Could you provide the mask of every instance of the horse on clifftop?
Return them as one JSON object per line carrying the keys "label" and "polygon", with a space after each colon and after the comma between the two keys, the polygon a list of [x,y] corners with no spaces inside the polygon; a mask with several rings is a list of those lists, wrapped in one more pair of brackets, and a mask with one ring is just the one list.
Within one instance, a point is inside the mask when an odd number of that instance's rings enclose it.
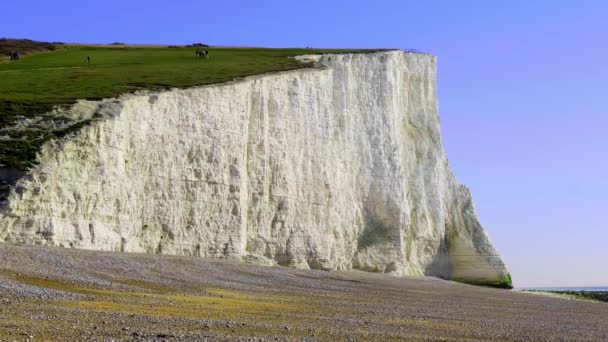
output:
{"label": "horse on clifftop", "polygon": [[208,51],[206,50],[197,49],[196,54],[197,58],[201,58],[208,59]]}

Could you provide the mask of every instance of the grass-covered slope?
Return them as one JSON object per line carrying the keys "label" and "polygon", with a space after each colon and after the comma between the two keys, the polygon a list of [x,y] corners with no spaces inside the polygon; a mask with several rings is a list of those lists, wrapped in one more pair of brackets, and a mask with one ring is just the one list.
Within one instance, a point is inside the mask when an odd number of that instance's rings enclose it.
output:
{"label": "grass-covered slope", "polygon": [[[348,52],[346,50],[282,49],[244,48],[208,48],[210,59],[196,59],[196,47],[103,46],[57,45],[52,52],[25,55],[18,61],[0,60],[0,168],[25,170],[34,162],[36,153],[45,141],[75,130],[84,124],[62,116],[60,112],[50,113],[54,107],[71,105],[79,99],[97,99],[113,97],[138,90],[156,90],[176,87],[180,88],[228,81],[236,78],[258,74],[301,68],[307,66],[291,57],[304,54]],[[91,57],[91,64],[84,63],[87,56]],[[0,41],[0,48],[9,43]]]}
{"label": "grass-covered slope", "polygon": [[568,295],[575,296],[573,297],[584,299],[590,299],[598,301],[608,302],[608,291],[551,291],[551,292]]}
{"label": "grass-covered slope", "polygon": [[582,299],[593,300],[597,301],[608,302],[608,291],[600,291],[578,290],[565,290],[543,289],[527,289],[522,291],[535,292],[548,293],[562,295],[578,299]]}
{"label": "grass-covered slope", "polygon": [[10,60],[10,56],[11,52],[16,51],[20,52],[22,54],[29,54],[33,53],[40,52],[54,51],[57,47],[63,43],[53,43],[39,42],[27,39],[18,39],[0,38],[0,60],[5,59]]}

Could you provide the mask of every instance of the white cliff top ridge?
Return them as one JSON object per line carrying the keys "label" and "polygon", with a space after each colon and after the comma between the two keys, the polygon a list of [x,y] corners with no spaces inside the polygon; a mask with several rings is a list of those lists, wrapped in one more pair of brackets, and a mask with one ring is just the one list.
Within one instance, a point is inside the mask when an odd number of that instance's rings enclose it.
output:
{"label": "white cliff top ridge", "polygon": [[470,192],[457,182],[448,165],[441,138],[436,93],[436,59],[431,55],[398,51],[383,51],[375,53],[307,56],[299,57],[324,66],[240,79],[234,82],[154,93],[127,95],[92,106],[89,101],[73,106],[72,114],[79,117],[88,114],[99,118],[68,137],[47,143],[38,155],[38,164],[18,180],[0,211],[0,241],[101,250],[156,253],[227,258],[308,269],[357,269],[401,275],[429,275],[477,284],[510,287],[508,272],[476,217]]}

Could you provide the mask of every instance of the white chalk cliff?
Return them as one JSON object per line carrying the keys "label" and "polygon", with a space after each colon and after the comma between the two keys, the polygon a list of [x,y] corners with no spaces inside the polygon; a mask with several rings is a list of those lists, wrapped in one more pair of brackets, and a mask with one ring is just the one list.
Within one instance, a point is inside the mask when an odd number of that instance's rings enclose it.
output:
{"label": "white chalk cliff", "polygon": [[38,164],[17,181],[0,212],[0,241],[103,250],[236,258],[249,261],[317,269],[357,269],[401,275],[433,275],[475,283],[499,284],[509,277],[506,268],[477,220],[469,191],[455,180],[442,146],[436,94],[436,59],[430,55],[397,51],[362,54],[307,56],[323,66],[252,77],[228,83],[167,92],[127,95],[98,103],[83,102],[70,109],[75,113],[84,113],[97,119],[70,137],[47,143],[38,156]]}

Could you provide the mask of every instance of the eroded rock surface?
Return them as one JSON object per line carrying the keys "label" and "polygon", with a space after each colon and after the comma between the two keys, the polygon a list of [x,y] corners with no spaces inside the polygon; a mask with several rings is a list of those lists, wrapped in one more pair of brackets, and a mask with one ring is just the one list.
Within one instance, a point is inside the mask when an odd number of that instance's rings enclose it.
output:
{"label": "eroded rock surface", "polygon": [[436,96],[435,58],[430,55],[392,51],[367,54],[330,55],[306,57],[325,66],[255,77],[224,84],[150,94],[130,95],[101,104],[103,117],[68,138],[46,144],[38,158],[40,163],[14,185],[0,217],[0,241],[104,250],[236,258],[269,264],[276,263],[302,268],[347,270],[352,268],[403,275],[433,275],[478,283],[502,283],[509,275],[475,215],[469,191],[454,179],[442,146]]}

